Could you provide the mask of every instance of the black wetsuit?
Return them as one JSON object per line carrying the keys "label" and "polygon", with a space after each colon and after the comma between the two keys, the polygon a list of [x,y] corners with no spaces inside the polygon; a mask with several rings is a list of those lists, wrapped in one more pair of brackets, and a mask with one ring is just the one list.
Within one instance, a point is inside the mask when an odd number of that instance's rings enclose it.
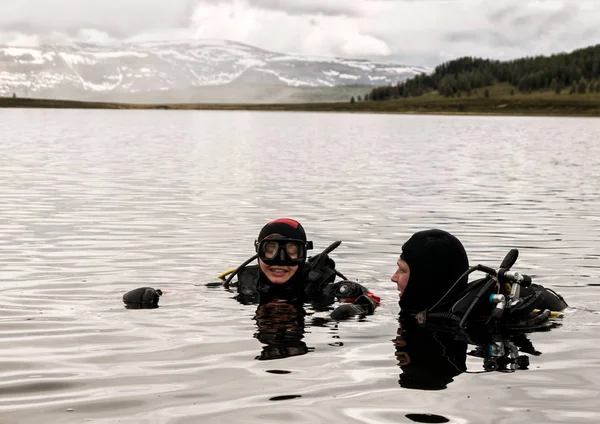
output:
{"label": "black wetsuit", "polygon": [[[258,330],[253,336],[263,344],[261,354],[255,358],[262,361],[306,354],[314,349],[304,343],[304,333],[306,312],[304,306],[308,303],[314,311],[331,311],[330,318],[334,320],[341,320],[352,316],[372,314],[380,300],[359,283],[346,280],[335,282],[336,277],[335,264],[330,258],[326,257],[319,260],[312,258],[306,263],[300,265],[293,278],[283,284],[274,284],[269,281],[257,265],[247,266],[237,271],[237,281],[231,285],[238,287],[235,299],[244,304],[257,304],[255,318]],[[312,318],[312,326],[319,320],[319,326],[330,319]],[[338,300],[343,302],[333,310],[332,305]]]}
{"label": "black wetsuit", "polygon": [[[317,270],[308,263],[307,265],[299,269],[294,277],[285,284],[273,284],[261,273],[258,265],[248,266],[238,271],[237,289],[236,299],[242,304],[264,304],[276,300],[282,300],[299,305],[309,303],[316,310],[323,310],[339,300],[351,304],[369,305],[371,307],[365,307],[362,313],[367,314],[372,313],[376,306],[379,299],[371,293],[367,288],[356,282],[346,280],[335,282],[336,275],[332,268],[325,266],[320,266]],[[362,312],[356,309],[355,315]]]}
{"label": "black wetsuit", "polygon": [[[418,322],[437,326],[474,325],[491,323],[497,327],[523,329],[532,329],[546,324],[551,311],[561,311],[568,306],[561,296],[538,284],[522,285],[518,296],[512,299],[511,287],[502,277],[487,277],[468,283],[468,273],[479,270],[478,266],[470,267],[467,255],[463,245],[456,237],[445,231],[437,229],[416,232],[402,247],[401,259],[409,266],[409,278],[399,303],[403,316],[415,315]],[[503,265],[510,268],[518,256],[518,250],[506,256],[507,264]]]}

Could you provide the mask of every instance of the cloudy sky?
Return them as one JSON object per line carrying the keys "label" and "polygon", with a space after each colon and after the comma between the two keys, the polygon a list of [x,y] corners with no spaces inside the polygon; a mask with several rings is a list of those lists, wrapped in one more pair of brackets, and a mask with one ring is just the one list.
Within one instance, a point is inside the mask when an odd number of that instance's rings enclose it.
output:
{"label": "cloudy sky", "polygon": [[284,0],[0,0],[0,44],[23,45],[74,40],[96,42],[163,40],[197,38],[228,39],[279,52],[389,60],[408,64],[432,66],[465,55],[503,59],[565,51],[600,43],[600,0]]}

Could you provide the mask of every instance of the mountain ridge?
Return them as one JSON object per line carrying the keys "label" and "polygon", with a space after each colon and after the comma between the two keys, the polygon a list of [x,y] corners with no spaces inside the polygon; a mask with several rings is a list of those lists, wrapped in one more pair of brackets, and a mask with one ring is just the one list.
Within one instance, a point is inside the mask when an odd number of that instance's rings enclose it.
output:
{"label": "mountain ridge", "polygon": [[[259,92],[262,86],[279,87],[286,92],[302,91],[307,88],[368,87],[363,92],[375,86],[394,84],[419,74],[431,72],[431,68],[359,59],[348,59],[336,57],[308,56],[272,52],[245,44],[226,40],[205,40],[163,41],[158,40],[138,43],[95,44],[91,43],[50,44],[33,47],[0,46],[0,96],[18,95],[22,97],[63,98],[86,100],[100,98],[111,101],[119,101],[125,97],[135,100],[136,94],[141,96],[156,93],[155,101],[163,101],[163,97],[176,102],[172,93],[188,90],[204,91],[208,87],[222,87],[230,92],[232,86],[251,87],[251,92]],[[219,101],[219,94],[212,90],[211,98],[205,101]],[[228,94],[228,101],[244,101],[243,95],[233,98]],[[190,99],[188,94],[185,101],[203,101],[202,96]],[[269,101],[254,95],[254,101]],[[299,95],[298,101],[307,101]]]}

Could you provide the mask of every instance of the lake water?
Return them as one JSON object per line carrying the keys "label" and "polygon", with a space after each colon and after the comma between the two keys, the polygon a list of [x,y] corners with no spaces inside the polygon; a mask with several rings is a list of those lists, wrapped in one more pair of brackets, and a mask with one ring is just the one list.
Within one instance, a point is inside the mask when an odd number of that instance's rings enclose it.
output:
{"label": "lake water", "polygon": [[[453,423],[597,423],[600,419],[597,403],[600,369],[600,120],[572,118],[483,117],[242,112],[166,111],[0,110],[0,418],[1,423],[291,423],[341,422],[365,424],[411,422],[412,414],[436,414]],[[393,340],[397,331],[397,294],[390,278],[403,242],[415,231],[436,227],[450,231],[463,241],[472,264],[498,265],[510,247],[520,249],[520,257],[513,269],[534,275],[534,280],[563,294],[570,305],[561,328],[528,336],[541,356],[531,356],[529,370],[483,373],[482,358],[467,356],[468,373],[458,374],[445,390],[427,391],[402,388]],[[331,254],[346,277],[357,279],[383,298],[381,308],[362,321],[306,326],[302,340],[310,351],[304,355],[265,361],[256,360],[264,346],[256,336],[255,306],[238,304],[228,290],[204,286],[252,255],[254,239],[265,222],[283,215],[300,219],[319,252],[336,239],[344,242]],[[164,290],[159,310],[125,310],[121,298],[126,291],[146,285]],[[312,319],[326,316],[309,311]]]}

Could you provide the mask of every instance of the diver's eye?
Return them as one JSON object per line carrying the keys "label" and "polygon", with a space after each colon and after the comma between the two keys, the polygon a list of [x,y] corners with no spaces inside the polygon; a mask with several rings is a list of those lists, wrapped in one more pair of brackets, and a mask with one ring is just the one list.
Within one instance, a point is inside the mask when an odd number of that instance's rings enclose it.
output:
{"label": "diver's eye", "polygon": [[264,257],[267,259],[272,259],[276,256],[279,249],[278,243],[274,241],[272,242],[268,242],[263,245],[263,249]]}
{"label": "diver's eye", "polygon": [[286,251],[288,255],[291,259],[295,260],[299,259],[299,248],[297,244],[289,242],[290,243],[286,243]]}

